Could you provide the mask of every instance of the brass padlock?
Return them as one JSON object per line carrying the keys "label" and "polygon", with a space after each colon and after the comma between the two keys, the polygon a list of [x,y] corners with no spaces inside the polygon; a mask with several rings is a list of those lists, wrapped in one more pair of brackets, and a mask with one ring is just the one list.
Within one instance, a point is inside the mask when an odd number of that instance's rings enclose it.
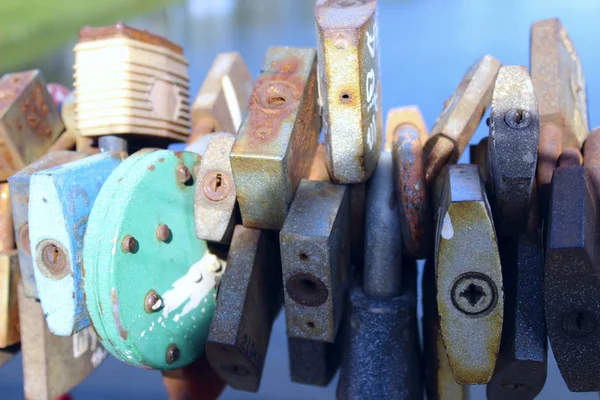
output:
{"label": "brass padlock", "polygon": [[342,318],[344,301],[348,289],[350,268],[349,209],[347,187],[330,183],[302,180],[280,234],[280,239],[283,279],[285,290],[285,309],[288,337],[334,342]]}
{"label": "brass padlock", "polygon": [[39,299],[36,285],[33,262],[31,252],[29,230],[29,209],[30,187],[31,177],[34,173],[48,169],[83,158],[86,154],[70,151],[52,151],[12,176],[8,180],[10,191],[10,201],[12,209],[12,213],[15,237],[18,251],[21,279],[24,295],[29,298]]}
{"label": "brass padlock", "polygon": [[21,344],[23,363],[23,375],[25,398],[30,399],[55,399],[64,394],[79,384],[97,368],[106,358],[107,352],[101,345],[93,328],[89,327],[82,330],[69,337],[56,336],[50,332],[46,323],[43,311],[39,302],[24,295],[23,287],[19,284],[19,315],[22,329],[21,338]]}
{"label": "brass padlock", "polygon": [[499,71],[494,88],[489,128],[488,156],[489,170],[491,176],[489,197],[493,213],[496,231],[499,236],[510,236],[526,232],[533,185],[536,169],[540,129],[538,107],[532,81],[524,66],[503,66]]}
{"label": "brass padlock", "polygon": [[317,89],[316,53],[315,49],[305,49],[286,47],[272,47],[267,52],[261,73],[254,88],[246,115],[242,123],[230,156],[240,210],[244,226],[253,228],[277,230],[281,229],[289,207],[301,179],[308,176],[313,158],[318,145],[321,122],[318,110]]}
{"label": "brass padlock", "polygon": [[0,181],[5,181],[10,176],[45,154],[64,129],[59,113],[47,89],[41,73],[37,70],[6,74],[0,80]]}
{"label": "brass padlock", "polygon": [[282,306],[282,284],[279,252],[276,233],[248,228],[239,225],[235,227],[227,260],[227,269],[220,280],[215,309],[206,346],[206,356],[213,369],[234,389],[255,392],[259,389],[273,323]]}
{"label": "brass padlock", "polygon": [[438,179],[442,181],[443,187],[437,208],[435,259],[437,298],[441,331],[454,377],[459,384],[484,384],[490,380],[495,366],[501,338],[504,306],[503,281],[498,246],[490,209],[477,166],[469,164],[448,165]]}
{"label": "brass padlock", "polygon": [[185,141],[191,133],[188,64],[181,47],[159,36],[129,27],[118,21],[115,25],[102,27],[84,27],[79,34],[79,41],[75,48],[76,126],[79,134],[86,137],[93,137],[107,135],[142,135],[162,138],[167,141]]}
{"label": "brass padlock", "polygon": [[399,205],[398,210],[401,220],[402,238],[406,254],[413,259],[425,258],[428,250],[428,230],[430,223],[428,189],[425,176],[425,164],[423,148],[427,140],[427,130],[419,108],[415,106],[397,108],[390,110],[387,117],[386,126],[386,149],[392,152],[394,164],[394,177],[397,200]]}
{"label": "brass padlock", "polygon": [[426,155],[426,181],[431,185],[446,164],[453,164],[457,162],[471,139],[492,99],[492,94],[496,77],[502,63],[491,55],[486,55],[470,66],[457,88],[450,98],[445,102],[443,111],[438,117],[432,129],[424,150]]}
{"label": "brass padlock", "polygon": [[348,1],[344,0],[317,0],[315,7],[315,14],[318,36],[320,101],[321,101],[329,173],[333,181],[339,183],[359,183],[367,181],[375,169],[380,155],[383,128],[381,98],[379,56],[379,38],[377,16],[377,0]]}

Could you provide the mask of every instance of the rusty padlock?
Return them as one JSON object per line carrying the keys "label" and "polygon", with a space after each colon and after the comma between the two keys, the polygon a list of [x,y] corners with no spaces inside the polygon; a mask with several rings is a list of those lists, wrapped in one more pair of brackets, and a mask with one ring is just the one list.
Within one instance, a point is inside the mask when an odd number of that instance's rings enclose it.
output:
{"label": "rusty padlock", "polygon": [[253,228],[279,230],[283,224],[290,204],[301,179],[308,176],[318,141],[321,125],[318,103],[316,51],[312,49],[304,49],[287,47],[271,47],[264,58],[262,72],[257,81],[252,94],[246,115],[242,123],[230,156],[240,210],[244,226]]}
{"label": "rusty padlock", "polygon": [[347,187],[330,183],[302,180],[280,233],[280,241],[285,300],[285,308],[288,337],[323,341],[334,343],[343,313],[343,306],[349,283],[350,264],[349,213]]}
{"label": "rusty padlock", "polygon": [[325,136],[329,174],[335,183],[359,183],[367,181],[375,169],[381,150],[383,128],[381,98],[379,57],[379,37],[377,17],[377,0],[348,1],[344,0],[317,0],[315,7],[315,17],[318,35],[320,100],[323,114],[323,125]]}
{"label": "rusty padlock", "polygon": [[430,135],[424,149],[426,160],[426,181],[431,185],[446,164],[453,164],[457,162],[471,139],[492,99],[492,94],[496,77],[501,66],[500,61],[490,55],[486,55],[470,66],[454,93],[445,103],[442,111],[431,130]]}
{"label": "rusty padlock", "polygon": [[108,135],[132,135],[151,136],[154,143],[162,138],[164,142],[187,140],[191,133],[188,64],[181,47],[159,36],[129,27],[120,21],[114,25],[101,27],[84,27],[79,34],[79,41],[75,48],[76,126],[80,136],[93,137]]}
{"label": "rusty padlock", "polygon": [[390,110],[387,117],[386,126],[386,149],[392,152],[394,164],[394,176],[399,213],[401,221],[402,237],[406,254],[413,259],[426,258],[428,247],[428,239],[427,234],[430,223],[428,189],[425,177],[425,164],[423,148],[427,140],[427,130],[419,108],[415,106],[397,108]]}
{"label": "rusty padlock", "polygon": [[[562,376],[569,390],[577,392],[596,391],[600,390],[600,366],[599,362],[600,346],[600,283],[597,271],[598,259],[598,236],[597,232],[598,216],[598,199],[595,194],[594,187],[583,166],[579,166],[578,157],[566,157],[554,172],[551,188],[551,194],[547,227],[547,239],[544,276],[545,307],[547,328],[553,352]],[[592,159],[598,157],[590,151],[589,155]]]}
{"label": "rusty padlock", "polygon": [[526,232],[533,185],[535,178],[540,130],[538,107],[532,81],[524,66],[502,66],[499,71],[494,88],[489,128],[488,154],[489,170],[491,176],[489,196],[494,218],[496,231],[499,236],[511,236]]}
{"label": "rusty padlock", "polygon": [[[459,384],[484,384],[490,380],[495,366],[501,338],[504,308],[503,281],[498,246],[490,209],[477,166],[469,164],[448,165],[438,179],[442,181],[443,187],[437,208],[435,259],[437,298],[441,331],[454,377]],[[468,342],[463,339],[469,337]]]}
{"label": "rusty padlock", "polygon": [[58,110],[46,88],[44,80],[38,69],[16,73],[6,74],[0,79],[0,136],[3,143],[0,147],[0,181],[5,181],[10,176],[45,154],[64,129]]}
{"label": "rusty padlock", "polygon": [[259,389],[273,322],[282,307],[282,287],[279,246],[275,233],[248,228],[239,225],[235,228],[227,260],[227,269],[220,281],[215,309],[206,346],[206,357],[213,368],[233,389],[255,392]]}
{"label": "rusty padlock", "polygon": [[503,270],[505,302],[502,338],[498,357],[492,378],[487,386],[487,398],[491,400],[508,398],[521,400],[534,399],[544,387],[547,373],[547,335],[544,308],[544,259],[544,254],[541,237],[534,234],[522,234],[507,241],[501,245],[500,252]]}
{"label": "rusty padlock", "polygon": [[368,184],[366,213],[365,252],[363,287],[355,285],[350,294],[348,340],[337,395],[341,399],[387,398],[402,399],[422,398],[422,381],[421,358],[416,311],[416,263],[407,259],[403,266],[402,257],[401,223],[397,204],[389,201],[395,198],[394,171],[391,152],[385,150],[380,157],[378,165]]}

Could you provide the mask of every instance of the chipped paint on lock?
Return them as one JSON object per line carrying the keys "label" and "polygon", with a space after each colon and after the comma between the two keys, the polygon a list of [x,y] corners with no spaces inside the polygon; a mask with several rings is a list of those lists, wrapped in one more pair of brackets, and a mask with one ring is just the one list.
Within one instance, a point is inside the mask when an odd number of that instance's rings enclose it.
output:
{"label": "chipped paint on lock", "polygon": [[[153,150],[135,153],[122,163],[107,180],[97,199],[89,219],[84,248],[86,272],[84,287],[91,321],[108,352],[120,360],[135,366],[158,369],[177,369],[202,356],[215,304],[215,277],[222,273],[224,267],[207,249],[206,242],[197,238],[193,218],[193,203],[196,181],[194,176],[182,185],[176,171],[183,165],[191,172],[198,166],[201,158],[196,154],[185,151],[177,153],[166,150]],[[157,237],[157,226],[168,225],[170,235],[165,241]],[[123,239],[128,236],[134,238],[136,245],[126,249],[122,247]],[[174,345],[177,349],[177,358],[172,356]]]}
{"label": "chipped paint on lock", "polygon": [[75,333],[72,337],[73,343],[73,358],[78,359],[84,355],[89,351],[93,352],[92,353],[90,360],[93,367],[96,368],[103,362],[108,353],[100,344],[97,336],[91,326]]}
{"label": "chipped paint on lock", "polygon": [[31,175],[29,209],[29,222],[30,248],[34,265],[34,274],[39,297],[50,331],[59,336],[68,336],[90,325],[82,289],[84,272],[82,261],[83,240],[89,214],[95,199],[104,181],[122,161],[120,153],[102,153],[46,170],[37,172]]}
{"label": "chipped paint on lock", "polygon": [[450,214],[446,211],[443,222],[442,227],[441,234],[444,239],[449,240],[453,238],[454,234],[454,232],[451,220]]}

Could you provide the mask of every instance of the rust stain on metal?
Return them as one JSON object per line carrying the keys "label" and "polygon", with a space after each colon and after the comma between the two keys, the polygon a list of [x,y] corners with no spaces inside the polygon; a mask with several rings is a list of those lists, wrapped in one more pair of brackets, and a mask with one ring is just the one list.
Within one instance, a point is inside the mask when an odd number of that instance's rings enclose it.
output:
{"label": "rust stain on metal", "polygon": [[113,317],[121,338],[125,341],[128,337],[128,332],[124,328],[120,316],[120,306],[118,297],[115,288],[111,288],[111,295],[112,311]]}
{"label": "rust stain on metal", "polygon": [[149,165],[147,168],[148,170],[153,171],[155,168],[155,166],[153,165]]}

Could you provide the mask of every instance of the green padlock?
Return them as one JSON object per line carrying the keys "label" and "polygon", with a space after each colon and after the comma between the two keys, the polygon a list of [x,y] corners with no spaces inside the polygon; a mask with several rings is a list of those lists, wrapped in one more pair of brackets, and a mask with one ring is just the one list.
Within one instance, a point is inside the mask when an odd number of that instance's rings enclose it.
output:
{"label": "green padlock", "polygon": [[113,356],[132,365],[163,370],[180,368],[190,363],[203,354],[215,303],[215,284],[225,267],[225,263],[207,250],[206,242],[197,238],[194,222],[194,203],[195,181],[191,173],[201,160],[195,153],[147,149],[134,154],[122,163],[106,181],[97,198],[89,218],[84,244],[83,258],[85,267],[84,288],[90,319],[102,343]]}

